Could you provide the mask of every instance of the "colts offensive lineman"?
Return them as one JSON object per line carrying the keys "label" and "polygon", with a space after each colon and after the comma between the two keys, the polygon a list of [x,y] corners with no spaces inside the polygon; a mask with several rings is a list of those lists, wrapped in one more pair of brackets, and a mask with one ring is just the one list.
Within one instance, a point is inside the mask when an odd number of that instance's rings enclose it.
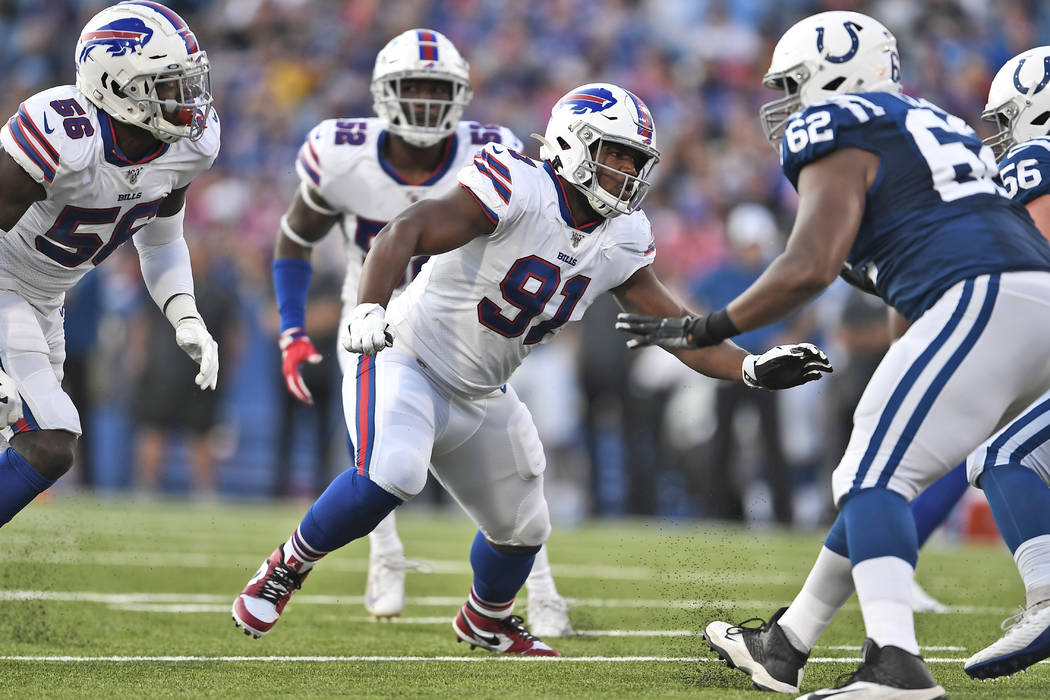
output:
{"label": "colts offensive lineman", "polygon": [[[544,453],[528,410],[506,382],[535,344],[549,340],[565,323],[578,319],[598,295],[611,290],[624,307],[650,313],[686,311],[652,272],[655,244],[649,222],[638,208],[649,188],[648,176],[658,159],[652,117],[639,98],[613,84],[588,84],[566,94],[553,108],[537,163],[500,144],[489,144],[458,174],[459,186],[439,198],[417,202],[392,220],[374,241],[363,268],[357,307],[351,312],[346,344],[358,357],[356,392],[349,396],[357,456],[355,467],[341,474],[311,508],[291,538],[272,553],[233,604],[234,621],[257,636],[269,630],[319,558],[365,534],[398,505],[420,493],[429,468],[480,528],[471,551],[474,584],[453,625],[458,640],[496,652],[549,656],[561,655],[530,633],[512,612],[514,600],[551,528],[543,490]],[[728,342],[713,348],[674,353],[696,371],[765,388],[783,388],[819,378],[830,366],[822,353],[811,345],[780,346],[757,358]],[[433,255],[420,274],[391,305],[389,328],[384,311],[412,255]]]}
{"label": "colts offensive lineman", "polygon": [[148,291],[175,328],[176,343],[201,365],[195,382],[203,389],[215,389],[218,369],[217,345],[206,329],[194,302],[190,261],[182,230],[186,189],[193,178],[210,167],[219,150],[219,121],[211,106],[208,60],[181,17],[156,2],[123,2],[97,13],[84,28],[75,47],[76,86],[58,86],[28,98],[0,131],[0,251],[0,414],[9,446],[0,456],[0,524],[5,523],[70,468],[81,427],[76,408],[61,388],[64,347],[62,308],[65,291],[133,236]]}
{"label": "colts offensive lineman", "polygon": [[[310,132],[295,162],[301,182],[277,237],[274,268],[274,283],[281,319],[282,372],[289,392],[306,405],[313,401],[300,373],[300,364],[321,359],[304,329],[312,249],[336,223],[342,230],[347,267],[342,293],[345,311],[344,328],[356,303],[362,266],[373,239],[383,226],[413,202],[442,194],[455,187],[457,173],[485,143],[494,143],[521,152],[522,142],[506,127],[459,120],[472,97],[468,64],[444,34],[428,29],[411,29],[392,39],[377,55],[371,87],[377,118],[333,119],[322,122]],[[400,616],[405,604],[405,571],[420,564],[406,560],[392,511],[369,536],[371,550],[364,606],[376,619]],[[556,590],[544,546],[527,584],[529,625],[546,636],[564,636],[572,633],[565,602]],[[357,356],[339,348],[348,429],[353,435]],[[426,258],[417,256],[407,268],[394,296],[413,278]]]}
{"label": "colts offensive lineman", "polygon": [[[992,152],[964,121],[925,101],[901,94],[896,39],[881,23],[857,12],[818,13],[792,26],[777,43],[764,83],[785,93],[762,108],[764,130],[778,146],[784,173],[799,192],[798,215],[785,250],[752,286],[722,310],[697,320],[621,318],[618,326],[639,336],[633,341],[695,348],[767,324],[791,312],[825,288],[844,269],[848,280],[875,292],[912,324],[887,352],[858,402],[850,442],[831,480],[839,514],[796,600],[760,626],[742,627],[715,620],[703,634],[718,654],[766,689],[798,693],[809,650],[855,588],[867,633],[860,667],[837,687],[811,692],[804,697],[897,698],[931,700],[945,696],[919,654],[910,597],[917,552],[915,523],[907,503],[1050,386],[1050,247],[1020,204],[1005,195]],[[1024,519],[1030,499],[1016,473],[989,469],[981,479],[994,483],[1005,512]]]}

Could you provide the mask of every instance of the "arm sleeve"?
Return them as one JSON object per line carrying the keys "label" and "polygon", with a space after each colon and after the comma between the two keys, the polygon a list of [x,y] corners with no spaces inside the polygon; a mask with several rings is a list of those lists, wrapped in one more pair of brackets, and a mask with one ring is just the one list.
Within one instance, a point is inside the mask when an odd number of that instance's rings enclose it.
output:
{"label": "arm sleeve", "polygon": [[[188,300],[192,302],[194,289],[189,253],[182,234],[185,207],[173,216],[157,218],[134,235],[134,241],[140,260],[140,266],[146,287],[157,306],[172,320],[172,309],[168,308],[171,301],[178,295],[188,295]],[[199,316],[194,303],[192,310],[187,310],[183,299],[176,306],[180,318],[190,315]]]}

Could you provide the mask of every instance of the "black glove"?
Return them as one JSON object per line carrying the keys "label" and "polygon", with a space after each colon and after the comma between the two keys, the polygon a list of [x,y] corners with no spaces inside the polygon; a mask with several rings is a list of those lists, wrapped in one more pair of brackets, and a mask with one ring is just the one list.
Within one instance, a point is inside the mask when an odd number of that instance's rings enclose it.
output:
{"label": "black glove", "polygon": [[743,362],[743,380],[748,387],[774,390],[794,387],[821,378],[822,373],[831,373],[833,369],[825,353],[810,343],[779,345],[760,355],[748,355]]}
{"label": "black glove", "polygon": [[869,263],[859,267],[852,267],[847,263],[843,263],[839,276],[849,284],[867,293],[877,296],[879,295],[875,285],[875,268],[873,264]]}
{"label": "black glove", "polygon": [[626,342],[629,349],[650,345],[656,345],[669,349],[687,349],[717,345],[727,338],[737,335],[739,331],[724,309],[705,316],[691,316],[668,318],[661,318],[638,314],[628,313],[618,313],[615,329],[637,336]]}

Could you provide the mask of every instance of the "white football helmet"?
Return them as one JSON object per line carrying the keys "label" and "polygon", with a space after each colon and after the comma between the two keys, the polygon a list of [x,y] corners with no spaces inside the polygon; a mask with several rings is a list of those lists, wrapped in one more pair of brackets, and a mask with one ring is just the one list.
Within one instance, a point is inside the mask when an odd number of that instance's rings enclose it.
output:
{"label": "white football helmet", "polygon": [[991,147],[998,161],[1012,146],[1050,133],[1050,45],[1029,49],[1009,60],[997,73],[990,86],[987,104],[980,118],[996,123],[1000,128],[999,132],[984,141]]}
{"label": "white football helmet", "polygon": [[[544,135],[532,134],[541,143],[540,158],[550,162],[555,171],[585,195],[593,208],[603,217],[612,218],[621,214],[630,214],[638,208],[650,188],[649,175],[661,156],[653,144],[655,129],[651,113],[643,101],[629,91],[609,83],[593,83],[581,86],[567,93],[555,104]],[[635,175],[626,174],[596,162],[606,143],[618,143],[629,147],[639,156]],[[598,180],[599,169],[609,170],[623,180],[618,192],[611,192],[600,186]]]}
{"label": "white football helmet", "polygon": [[[436,144],[454,131],[466,107],[473,97],[469,79],[469,66],[451,42],[441,33],[428,29],[411,29],[395,37],[378,53],[371,83],[374,110],[378,117],[386,121],[388,130],[402,138],[411,145],[422,148]],[[446,80],[451,84],[451,99],[403,99],[402,94],[402,81],[408,79]]]}
{"label": "white football helmet", "polygon": [[132,0],[109,7],[96,14],[85,26],[75,47],[76,87],[96,106],[120,121],[146,129],[159,139],[170,143],[182,138],[194,140],[202,137],[212,106],[209,71],[210,67],[205,52],[200,49],[193,33],[179,15],[161,4],[145,0]]}
{"label": "white football helmet", "polygon": [[762,81],[767,87],[784,91],[786,96],[764,104],[760,111],[763,130],[778,152],[783,129],[790,117],[797,111],[835,95],[862,92],[901,92],[900,67],[895,37],[880,23],[867,15],[848,11],[828,11],[811,16],[798,22],[785,32],[774,49],[770,67]]}

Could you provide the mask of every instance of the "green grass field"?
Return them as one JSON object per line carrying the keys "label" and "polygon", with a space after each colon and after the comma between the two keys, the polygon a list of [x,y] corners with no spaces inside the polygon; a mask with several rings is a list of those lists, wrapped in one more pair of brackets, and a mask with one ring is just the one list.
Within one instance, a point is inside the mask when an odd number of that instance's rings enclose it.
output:
{"label": "green grass field", "polygon": [[[297,696],[373,696],[717,698],[771,697],[751,690],[748,678],[716,661],[698,634],[708,620],[767,616],[795,595],[822,540],[818,534],[786,534],[652,522],[607,521],[554,533],[549,550],[561,593],[578,601],[572,618],[581,636],[550,642],[567,657],[562,660],[530,660],[504,657],[456,643],[450,624],[471,583],[467,555],[474,530],[466,519],[416,510],[400,514],[400,528],[409,557],[433,561],[435,573],[408,575],[408,606],[401,621],[381,624],[368,620],[361,605],[368,546],[358,541],[319,564],[270,636],[254,641],[233,627],[229,605],[259,564],[298,522],[303,506],[196,505],[60,498],[33,505],[4,528],[0,585],[0,694],[23,697]],[[1003,547],[944,547],[923,552],[919,578],[932,594],[954,607],[951,615],[918,615],[917,629],[934,672],[951,697],[1040,698],[1050,697],[1050,665],[1040,664],[1025,674],[984,684],[971,681],[962,671],[962,660],[999,636],[999,623],[1023,597],[1011,557]],[[824,687],[855,666],[863,633],[855,598],[824,635],[807,668],[804,690]]]}

